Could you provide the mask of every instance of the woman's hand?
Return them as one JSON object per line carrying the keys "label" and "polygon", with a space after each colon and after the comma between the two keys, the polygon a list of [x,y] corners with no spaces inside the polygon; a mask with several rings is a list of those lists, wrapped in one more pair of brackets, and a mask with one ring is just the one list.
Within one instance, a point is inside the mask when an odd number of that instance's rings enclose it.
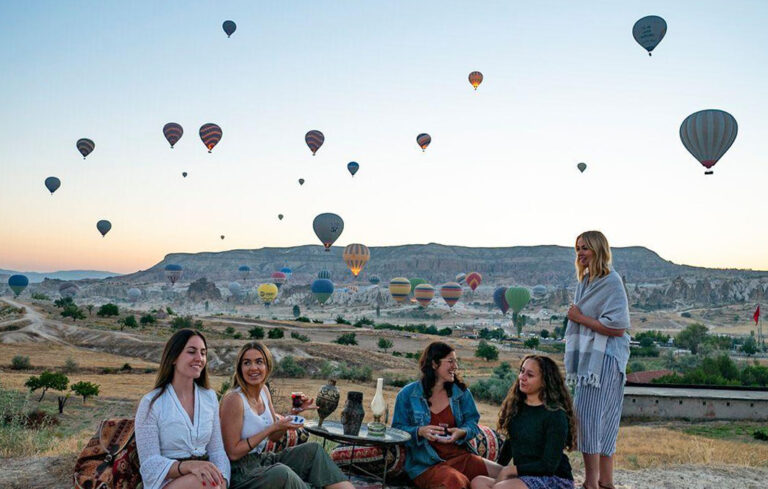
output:
{"label": "woman's hand", "polygon": [[181,467],[180,474],[185,475],[190,473],[196,476],[203,486],[209,485],[212,487],[226,487],[226,482],[223,475],[213,463],[206,461],[185,461]]}
{"label": "woman's hand", "polygon": [[455,428],[448,428],[448,432],[450,433],[450,438],[439,439],[437,440],[446,443],[454,443],[466,437],[467,434],[465,430],[459,428],[453,427]]}
{"label": "woman's hand", "polygon": [[442,435],[445,431],[443,427],[431,425],[427,425],[418,428],[417,433],[420,437],[424,438],[429,441],[435,441],[440,440],[436,437],[439,435]]}
{"label": "woman's hand", "polygon": [[301,407],[297,408],[292,408],[291,411],[292,414],[297,414],[307,410],[319,409],[314,403],[314,399],[307,396],[303,393],[299,392],[300,393],[296,393],[301,396],[302,403]]}
{"label": "woman's hand", "polygon": [[276,422],[273,426],[275,426],[276,431],[280,431],[295,430],[304,426],[301,424],[297,424],[293,422],[293,416],[281,416],[277,415],[278,418]]}
{"label": "woman's hand", "polygon": [[500,482],[512,478],[517,477],[517,471],[515,465],[510,465],[502,468],[498,474],[495,482]]}
{"label": "woman's hand", "polygon": [[583,315],[579,307],[574,304],[572,304],[569,309],[567,315],[568,319],[576,323],[582,324],[583,320]]}

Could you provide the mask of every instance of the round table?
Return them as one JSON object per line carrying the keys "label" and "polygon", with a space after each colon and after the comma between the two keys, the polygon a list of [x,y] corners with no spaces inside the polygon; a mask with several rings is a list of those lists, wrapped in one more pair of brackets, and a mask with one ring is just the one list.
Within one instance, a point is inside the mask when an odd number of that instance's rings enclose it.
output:
{"label": "round table", "polygon": [[[323,438],[323,446],[325,449],[325,443],[327,439],[338,443],[352,445],[351,455],[349,465],[348,476],[353,467],[364,473],[381,480],[383,489],[386,485],[387,463],[387,455],[388,449],[392,446],[402,444],[410,440],[411,438],[410,434],[406,432],[395,428],[387,427],[384,436],[369,436],[366,424],[361,425],[360,431],[356,436],[344,434],[342,424],[338,422],[325,420],[320,428],[317,425],[317,421],[312,420],[306,422],[304,426],[307,431],[312,434]],[[382,449],[384,468],[382,475],[373,474],[362,468],[354,465],[354,454],[356,446],[376,446]]]}

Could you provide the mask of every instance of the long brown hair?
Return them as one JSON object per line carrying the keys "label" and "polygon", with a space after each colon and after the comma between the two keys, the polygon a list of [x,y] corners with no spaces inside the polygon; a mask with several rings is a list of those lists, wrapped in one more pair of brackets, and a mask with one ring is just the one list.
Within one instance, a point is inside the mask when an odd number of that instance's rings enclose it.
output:
{"label": "long brown hair", "polygon": [[[606,276],[610,273],[610,267],[612,260],[611,250],[607,238],[599,231],[586,231],[578,236],[575,241],[575,246],[577,250],[577,255],[575,260],[576,276],[580,283],[583,279],[588,269],[589,273],[589,281]],[[577,244],[579,239],[583,239],[588,249],[592,251],[594,256],[590,263],[585,267],[581,265],[578,259],[578,251]]]}
{"label": "long brown hair", "polygon": [[[191,329],[181,329],[172,335],[165,345],[160,364],[156,377],[154,388],[160,388],[161,389],[152,399],[149,406],[150,411],[153,404],[166,390],[168,385],[172,382],[175,371],[174,363],[181,354],[190,338],[194,336],[199,336],[202,340],[207,352],[207,343],[202,333]],[[210,387],[207,367],[208,363],[206,357],[206,362],[199,377],[193,380],[197,385],[204,388],[209,389]]]}
{"label": "long brown hair", "polygon": [[[570,451],[576,447],[577,433],[577,422],[570,394],[559,369],[553,360],[546,356],[540,355],[527,355],[520,364],[521,371],[524,363],[530,359],[537,362],[542,376],[542,390],[540,395],[546,409],[551,411],[562,410],[566,413],[569,425],[569,432],[565,447]],[[500,432],[508,437],[508,425],[510,420],[518,415],[526,399],[526,395],[520,391],[518,377],[502,404],[497,427]]]}
{"label": "long brown hair", "polygon": [[[432,362],[439,364],[441,360],[456,350],[452,347],[444,342],[436,341],[429,344],[423,351],[419,360],[419,366],[421,373],[421,382],[425,398],[431,406],[429,399],[431,397],[434,386],[436,384],[437,378]],[[452,389],[453,385],[458,386],[462,391],[466,390],[466,385],[458,373],[455,373],[453,382],[445,382],[444,387],[449,397],[452,395]]]}
{"label": "long brown hair", "polygon": [[267,372],[264,379],[265,386],[273,370],[273,358],[269,349],[261,342],[255,341],[244,344],[239,351],[236,359],[235,368],[231,383],[233,388],[238,386],[244,394],[247,394],[246,382],[242,373],[242,361],[246,352],[253,349],[262,353],[266,362]]}

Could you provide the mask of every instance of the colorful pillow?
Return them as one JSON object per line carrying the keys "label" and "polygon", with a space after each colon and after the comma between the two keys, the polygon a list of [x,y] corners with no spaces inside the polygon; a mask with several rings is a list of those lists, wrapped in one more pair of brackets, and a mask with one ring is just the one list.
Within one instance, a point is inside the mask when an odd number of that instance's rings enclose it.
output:
{"label": "colorful pillow", "polygon": [[307,442],[309,438],[309,434],[305,428],[301,428],[296,430],[290,430],[286,431],[282,439],[276,442],[269,440],[263,452],[279,452],[286,448],[292,447]]}

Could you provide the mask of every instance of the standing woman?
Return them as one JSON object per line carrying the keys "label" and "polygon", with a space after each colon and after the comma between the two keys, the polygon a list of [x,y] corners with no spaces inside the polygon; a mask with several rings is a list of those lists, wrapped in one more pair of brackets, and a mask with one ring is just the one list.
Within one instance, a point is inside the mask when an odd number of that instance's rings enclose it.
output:
{"label": "standing woman", "polygon": [[219,421],[217,395],[210,389],[206,365],[207,345],[202,333],[189,329],[183,329],[176,332],[165,345],[155,383],[155,389],[143,397],[136,414],[135,425],[136,444],[140,462],[140,471],[145,489],[226,489],[230,476],[230,465],[223,446]]}
{"label": "standing woman", "polygon": [[579,422],[578,439],[578,448],[583,454],[585,469],[584,487],[588,489],[613,489],[613,462],[622,408],[626,366],[629,356],[629,335],[627,331],[630,326],[627,294],[622,279],[617,272],[611,269],[611,252],[607,239],[600,231],[586,231],[577,238],[575,267],[578,280],[574,304],[569,308],[566,338],[565,365],[568,383],[576,386],[575,397],[575,407]]}
{"label": "standing woman", "polygon": [[[260,342],[251,342],[243,345],[238,354],[232,382],[234,389],[223,397],[221,407],[222,431],[226,452],[232,462],[232,489],[305,489],[308,485],[314,488],[339,489],[355,489],[319,444],[312,442],[285,449],[277,453],[262,453],[268,440],[279,441],[287,430],[299,429],[302,424],[294,424],[291,416],[280,416],[275,413],[270,393],[266,383],[273,369],[273,358],[268,348]],[[314,400],[299,392],[303,402],[301,408],[296,408],[295,413],[314,408]]]}
{"label": "standing woman", "polygon": [[477,423],[480,416],[470,391],[458,373],[459,365],[454,349],[444,342],[433,342],[426,347],[419,360],[421,379],[405,386],[397,395],[392,426],[407,432],[412,436],[407,444],[405,471],[419,489],[443,488],[448,489],[469,489],[471,480],[478,476],[496,477],[502,466],[478,456],[469,443],[479,432]]}

